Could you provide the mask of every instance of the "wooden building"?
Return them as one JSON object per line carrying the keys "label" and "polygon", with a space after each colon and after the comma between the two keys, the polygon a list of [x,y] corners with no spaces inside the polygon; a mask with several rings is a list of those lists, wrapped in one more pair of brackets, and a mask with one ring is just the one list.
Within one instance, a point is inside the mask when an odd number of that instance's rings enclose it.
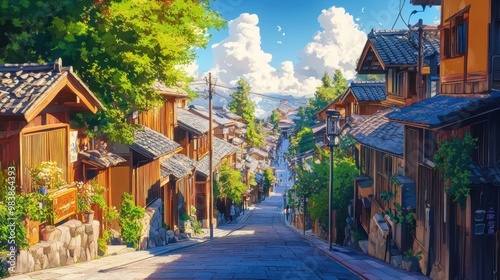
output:
{"label": "wooden building", "polygon": [[[37,192],[39,187],[33,184],[29,169],[45,162],[55,162],[62,171],[63,181],[68,182],[59,189],[48,189],[48,195],[61,198],[67,204],[62,204],[54,201],[55,218],[52,222],[57,224],[71,217],[76,217],[77,211],[77,190],[71,182],[84,180],[84,170],[79,153],[87,139],[85,133],[74,126],[71,120],[78,113],[94,113],[105,108],[96,97],[73,71],[72,67],[63,67],[60,58],[53,63],[35,64],[20,64],[0,65],[0,168],[5,170],[9,166],[14,166],[16,173],[16,183],[21,187],[17,191],[21,193]],[[39,222],[27,222],[29,244],[38,242]]]}
{"label": "wooden building", "polygon": [[[188,94],[181,89],[168,87],[157,81],[152,87],[163,97],[164,102],[159,106],[143,112],[135,114],[130,117],[130,122],[141,127],[135,131],[134,141],[131,145],[125,146],[117,144],[112,144],[112,150],[128,160],[127,165],[113,168],[111,176],[112,180],[111,186],[112,192],[111,205],[120,207],[122,193],[127,192],[132,194],[137,205],[146,207],[157,199],[161,199],[163,203],[163,222],[173,229],[179,226],[179,215],[190,211],[190,204],[184,202],[184,196],[187,191],[193,188],[192,170],[184,170],[183,166],[190,166],[190,159],[179,154],[183,147],[174,141],[174,131],[178,124],[177,120],[178,108],[186,103]],[[177,157],[180,168],[171,162],[172,157]],[[178,172],[170,172],[173,170]]]}
{"label": "wooden building", "polygon": [[[236,130],[237,128],[234,120],[227,118],[222,114],[217,112],[218,111],[213,110],[212,119],[215,124],[218,124],[214,128],[214,136],[229,142],[231,142],[236,135]],[[209,120],[209,110],[203,107],[195,105],[189,105],[189,111],[199,116]]]}
{"label": "wooden building", "polygon": [[71,67],[63,67],[60,59],[53,63],[37,64],[13,64],[0,66],[0,160],[3,169],[14,162],[18,173],[17,178],[23,192],[29,192],[34,191],[28,169],[45,161],[55,161],[63,171],[64,181],[69,182],[82,179],[81,163],[78,159],[79,144],[78,139],[83,136],[78,130],[70,125],[71,116],[80,112],[90,112],[95,113],[104,107],[94,95],[73,71]]}
{"label": "wooden building", "polygon": [[[430,275],[434,279],[498,279],[500,248],[498,225],[499,220],[498,215],[500,196],[498,174],[500,127],[498,120],[500,116],[500,92],[495,90],[497,62],[496,58],[500,52],[499,36],[500,4],[495,1],[423,1],[413,0],[413,4],[441,4],[441,46],[439,90],[441,94],[419,102],[386,116],[391,120],[405,125],[404,173],[415,182],[417,191],[416,226],[413,249],[424,253],[420,266],[424,274]],[[435,167],[433,156],[438,147],[438,142],[449,140],[453,134],[461,139],[468,131],[477,139],[477,147],[473,156],[474,163],[471,167],[471,179],[470,194],[465,202],[465,209],[453,201],[445,192],[441,175]],[[489,213],[488,219],[477,216],[484,211]]]}
{"label": "wooden building", "polygon": [[[362,227],[369,235],[367,252],[381,259],[390,260],[391,251],[387,244],[387,237],[392,235],[395,246],[391,253],[401,254],[411,247],[413,241],[408,232],[392,219],[384,219],[383,211],[396,213],[396,204],[404,206],[405,211],[415,211],[415,184],[404,174],[403,125],[390,122],[386,116],[422,99],[436,95],[439,54],[439,39],[436,27],[423,26],[419,29],[414,27],[410,30],[387,30],[379,31],[373,30],[368,34],[368,38],[357,65],[357,73],[362,74],[385,74],[385,82],[352,82],[346,92],[332,101],[317,113],[318,121],[325,121],[328,108],[338,110],[343,118],[340,123],[342,132],[352,136],[356,142],[356,148],[352,150],[361,174],[355,181],[354,212],[355,225]],[[422,44],[426,47],[422,57],[422,66],[427,72],[419,76],[418,33],[422,34]],[[317,141],[326,143],[326,135],[322,137],[317,135]],[[324,131],[324,126],[317,126],[316,131]],[[423,84],[419,86],[418,80]]]}

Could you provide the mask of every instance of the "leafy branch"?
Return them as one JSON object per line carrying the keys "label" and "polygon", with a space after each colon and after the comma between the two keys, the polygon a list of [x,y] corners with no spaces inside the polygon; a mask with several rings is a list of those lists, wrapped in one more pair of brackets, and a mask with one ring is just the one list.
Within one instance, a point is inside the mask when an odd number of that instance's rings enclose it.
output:
{"label": "leafy branch", "polygon": [[471,182],[470,179],[470,165],[472,162],[472,153],[476,146],[477,138],[473,138],[469,132],[468,132],[462,140],[453,135],[451,140],[449,141],[440,142],[438,150],[434,155],[434,160],[437,168],[443,176],[445,190],[448,195],[452,197],[453,201],[459,203],[462,209],[465,209],[465,205],[466,199],[469,195],[470,190],[469,186]]}

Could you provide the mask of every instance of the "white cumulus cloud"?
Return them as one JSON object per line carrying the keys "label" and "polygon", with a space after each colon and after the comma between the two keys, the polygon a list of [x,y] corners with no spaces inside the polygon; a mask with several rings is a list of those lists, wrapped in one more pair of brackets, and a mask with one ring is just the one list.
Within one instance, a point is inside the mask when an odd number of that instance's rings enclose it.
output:
{"label": "white cumulus cloud", "polygon": [[355,22],[353,16],[346,12],[344,8],[331,7],[330,9],[322,11],[321,15],[317,18],[323,30],[316,33],[312,42],[308,43],[304,49],[299,55],[300,61],[298,69],[309,68],[305,71],[301,71],[301,74],[309,76],[322,77],[325,71],[332,75],[336,69],[340,69],[343,73],[346,79],[353,79],[356,73],[355,71],[356,61],[360,56],[366,40],[366,35]]}
{"label": "white cumulus cloud", "polygon": [[[311,35],[311,41],[302,50],[298,50],[298,56],[300,60],[296,65],[291,61],[281,61],[278,68],[271,66],[272,55],[262,49],[258,15],[243,13],[237,18],[228,22],[229,36],[212,46],[214,60],[210,71],[214,77],[217,77],[220,84],[234,86],[241,77],[250,84],[253,92],[268,93],[278,93],[297,96],[312,96],[317,87],[321,85],[321,78],[326,70],[332,76],[335,69],[341,69],[347,79],[353,79],[356,59],[360,56],[367,36],[360,30],[353,17],[342,8],[333,7],[322,12],[317,19],[321,30]],[[282,28],[278,26],[278,32]]]}

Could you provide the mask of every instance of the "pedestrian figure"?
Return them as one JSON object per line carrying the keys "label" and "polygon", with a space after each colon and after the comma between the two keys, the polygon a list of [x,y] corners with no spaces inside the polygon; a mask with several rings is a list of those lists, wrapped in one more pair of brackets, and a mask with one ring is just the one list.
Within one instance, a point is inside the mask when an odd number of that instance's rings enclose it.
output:
{"label": "pedestrian figure", "polygon": [[231,223],[234,219],[235,213],[235,209],[234,205],[231,205],[230,211]]}
{"label": "pedestrian figure", "polygon": [[286,219],[288,222],[289,218],[289,208],[290,208],[288,204],[287,205],[285,211],[286,215]]}

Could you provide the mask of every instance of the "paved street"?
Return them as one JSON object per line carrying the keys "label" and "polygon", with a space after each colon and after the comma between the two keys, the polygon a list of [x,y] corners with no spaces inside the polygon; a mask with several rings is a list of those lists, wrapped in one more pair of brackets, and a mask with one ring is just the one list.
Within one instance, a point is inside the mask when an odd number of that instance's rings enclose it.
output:
{"label": "paved street", "polygon": [[[30,274],[32,279],[181,279],[337,279],[361,279],[353,273],[326,256],[309,241],[296,233],[284,224],[281,212],[283,202],[281,193],[273,193],[270,197],[258,205],[247,216],[245,220],[240,220],[239,224],[230,225],[234,228],[227,236],[191,246],[174,252],[170,252],[136,261],[132,261],[137,252],[105,258],[86,263]],[[109,262],[108,258],[121,257],[120,261],[113,263]],[[130,255],[128,262],[126,255]]]}

